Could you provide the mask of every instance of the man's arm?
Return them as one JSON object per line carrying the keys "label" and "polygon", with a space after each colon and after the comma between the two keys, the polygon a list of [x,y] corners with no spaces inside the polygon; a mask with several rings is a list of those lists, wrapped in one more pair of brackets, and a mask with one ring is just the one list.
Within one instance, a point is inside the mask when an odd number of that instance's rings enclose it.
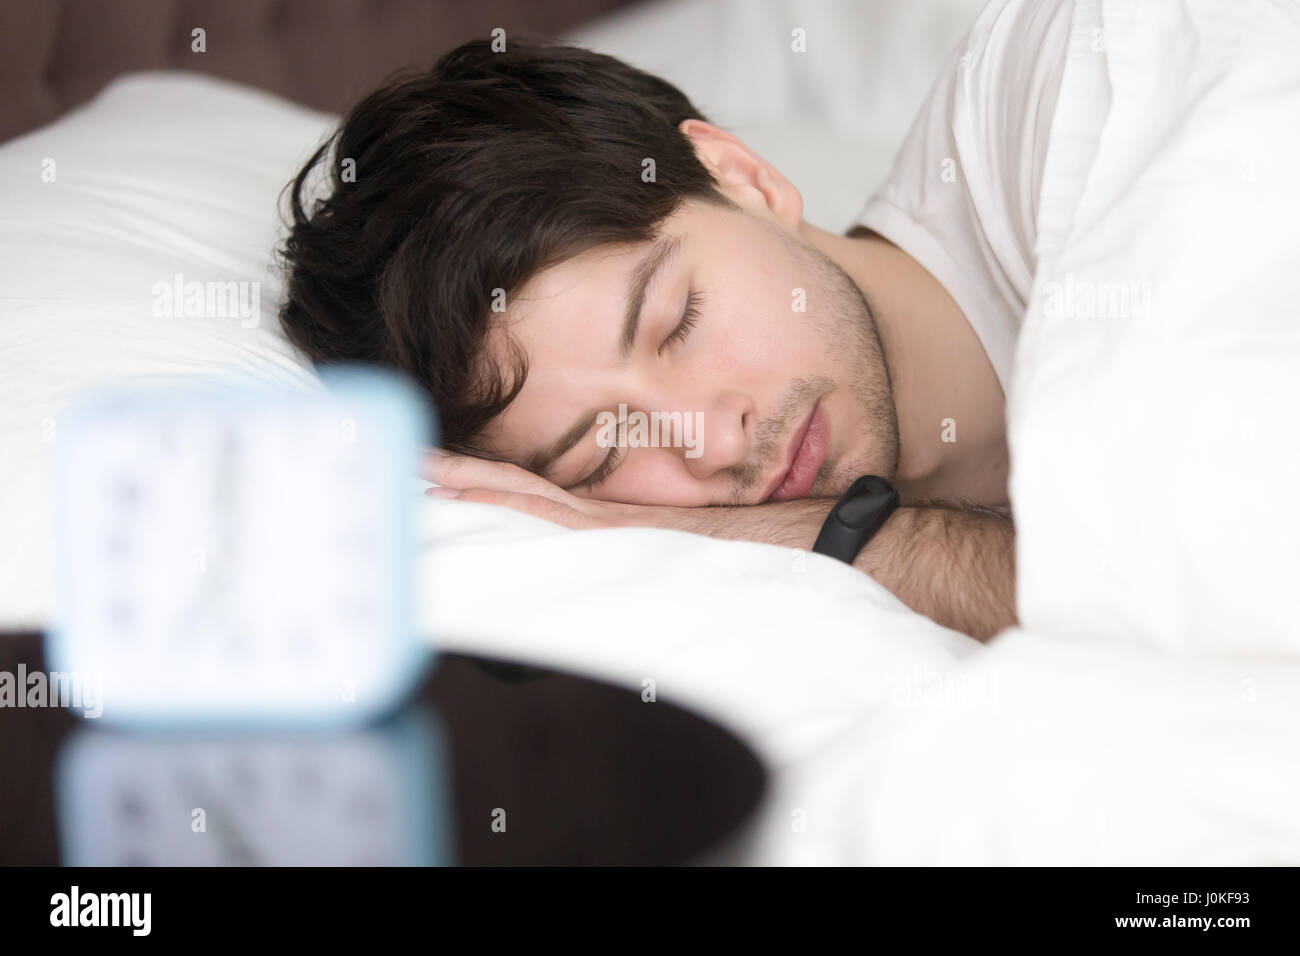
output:
{"label": "man's arm", "polygon": [[[910,607],[944,625],[984,641],[1016,622],[1014,594],[1014,528],[1009,511],[945,502],[896,509],[853,564],[874,578]],[[681,507],[625,504],[577,497],[516,466],[437,452],[427,459],[423,476],[444,486],[430,491],[432,495],[506,506],[575,529],[626,526],[662,527],[729,539],[754,541],[810,550],[834,499],[802,499],[750,506]]]}
{"label": "man's arm", "polygon": [[[1007,510],[942,502],[916,507],[902,507],[895,511],[855,560],[854,566],[877,580],[914,610],[946,626],[984,641],[1016,622],[1014,587],[1014,525]],[[647,523],[728,539],[759,541],[809,550],[835,501],[831,499],[804,499],[745,507],[659,508],[660,516],[647,515]]]}

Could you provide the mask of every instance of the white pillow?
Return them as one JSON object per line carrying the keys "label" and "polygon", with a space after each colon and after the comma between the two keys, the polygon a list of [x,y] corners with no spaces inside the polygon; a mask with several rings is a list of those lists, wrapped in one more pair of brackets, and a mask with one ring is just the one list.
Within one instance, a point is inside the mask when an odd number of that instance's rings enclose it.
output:
{"label": "white pillow", "polygon": [[[48,496],[51,443],[57,439],[56,413],[76,391],[110,381],[229,375],[304,387],[316,383],[309,366],[282,337],[276,317],[281,291],[271,258],[279,227],[275,198],[326,133],[334,119],[257,91],[215,79],[180,73],[141,73],[119,79],[86,106],[0,149],[0,478],[0,628],[39,627],[52,604]],[[226,307],[227,317],[166,316],[163,287],[175,287],[177,274],[183,283],[244,282],[244,306],[252,306],[256,289],[258,314]]]}

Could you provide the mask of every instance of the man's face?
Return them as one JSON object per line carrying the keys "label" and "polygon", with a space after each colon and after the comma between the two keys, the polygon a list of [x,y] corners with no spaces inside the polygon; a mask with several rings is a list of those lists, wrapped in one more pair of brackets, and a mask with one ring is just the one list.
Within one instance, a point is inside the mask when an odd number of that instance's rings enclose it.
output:
{"label": "man's face", "polygon": [[[530,371],[520,394],[482,437],[490,449],[581,496],[631,503],[683,506],[746,505],[798,497],[838,497],[859,474],[872,473],[894,478],[899,456],[898,425],[884,357],[868,306],[859,289],[840,268],[790,230],[746,212],[691,201],[664,223],[661,240],[632,246],[598,248],[541,272],[509,300],[502,325],[527,353]],[[638,411],[661,426],[675,414],[676,426],[622,432],[609,426],[616,416],[635,426]]]}

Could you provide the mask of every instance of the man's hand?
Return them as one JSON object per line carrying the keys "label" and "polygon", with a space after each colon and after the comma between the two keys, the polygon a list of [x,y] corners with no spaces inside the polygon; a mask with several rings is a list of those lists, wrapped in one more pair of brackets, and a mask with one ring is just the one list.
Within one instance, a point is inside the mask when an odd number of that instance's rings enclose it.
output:
{"label": "man's hand", "polygon": [[[914,610],[977,639],[986,640],[1016,622],[1014,591],[1014,526],[1008,511],[942,502],[929,505],[898,508],[854,562],[854,566],[874,578]],[[424,477],[445,487],[430,489],[430,495],[506,506],[575,529],[637,526],[671,528],[726,539],[754,541],[810,550],[835,499],[800,499],[756,505],[687,508],[625,504],[580,498],[517,466],[438,452],[426,459]]]}
{"label": "man's hand", "polygon": [[654,525],[651,514],[656,508],[582,498],[571,494],[553,483],[513,464],[489,461],[433,450],[426,457],[422,467],[422,477],[441,486],[425,492],[432,496],[505,506],[576,530],[633,525]]}

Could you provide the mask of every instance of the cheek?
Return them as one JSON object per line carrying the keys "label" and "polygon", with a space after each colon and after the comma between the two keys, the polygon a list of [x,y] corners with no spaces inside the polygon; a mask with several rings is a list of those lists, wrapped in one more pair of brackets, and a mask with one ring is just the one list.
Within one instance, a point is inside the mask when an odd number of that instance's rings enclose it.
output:
{"label": "cheek", "polygon": [[761,277],[747,287],[738,285],[731,290],[731,297],[719,311],[718,322],[710,331],[707,344],[707,371],[718,376],[720,381],[736,381],[736,376],[756,376],[760,384],[781,386],[788,378],[824,371],[833,361],[816,315],[812,312],[814,299],[809,289],[804,299],[791,292],[797,288],[788,277]]}
{"label": "cheek", "polygon": [[759,241],[754,237],[728,244],[725,253],[712,264],[712,283],[704,276],[700,280],[706,295],[715,301],[708,344],[710,370],[720,373],[748,369],[760,374],[778,372],[806,374],[829,367],[832,362],[825,333],[826,314],[830,310],[825,291],[816,286],[816,275],[800,268],[776,239]]}
{"label": "cheek", "polygon": [[595,488],[576,493],[582,497],[636,504],[696,507],[711,503],[705,489],[682,466],[680,449],[639,448],[626,450],[625,458],[610,479]]}

